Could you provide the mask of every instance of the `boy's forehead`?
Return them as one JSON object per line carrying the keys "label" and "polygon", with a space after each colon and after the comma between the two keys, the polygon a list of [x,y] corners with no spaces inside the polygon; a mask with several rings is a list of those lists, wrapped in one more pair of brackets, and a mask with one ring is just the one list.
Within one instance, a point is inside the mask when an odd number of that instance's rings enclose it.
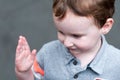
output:
{"label": "boy's forehead", "polygon": [[55,22],[56,28],[59,30],[64,32],[68,32],[69,34],[69,32],[76,33],[81,33],[79,34],[85,33],[83,32],[89,30],[89,28],[92,28],[90,27],[95,26],[96,27],[92,20],[92,18],[84,17],[80,17],[82,16],[76,17],[71,16],[67,18],[66,16],[64,19],[60,20],[56,19],[54,20]]}
{"label": "boy's forehead", "polygon": [[75,14],[71,12],[67,12],[67,13],[63,19],[60,19],[54,16],[54,19],[55,23],[59,24],[60,25],[75,25],[77,24],[80,25],[78,24],[83,25],[87,25],[85,26],[90,25],[94,25],[94,19],[91,17],[81,16],[75,15]]}

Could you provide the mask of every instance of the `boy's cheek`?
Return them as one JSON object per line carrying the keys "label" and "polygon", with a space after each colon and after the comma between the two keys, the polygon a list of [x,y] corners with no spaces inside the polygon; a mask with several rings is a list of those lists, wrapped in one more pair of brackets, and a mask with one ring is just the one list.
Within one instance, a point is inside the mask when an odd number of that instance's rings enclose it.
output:
{"label": "boy's cheek", "polygon": [[92,48],[93,46],[93,44],[87,41],[82,41],[78,43],[76,43],[76,46],[80,49],[87,50]]}
{"label": "boy's cheek", "polygon": [[64,43],[64,38],[63,37],[58,35],[58,40],[63,43]]}

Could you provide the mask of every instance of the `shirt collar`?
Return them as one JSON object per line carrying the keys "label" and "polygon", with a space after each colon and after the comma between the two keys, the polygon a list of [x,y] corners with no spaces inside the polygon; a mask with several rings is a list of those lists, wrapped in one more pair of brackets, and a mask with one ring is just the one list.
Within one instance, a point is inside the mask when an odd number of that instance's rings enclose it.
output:
{"label": "shirt collar", "polygon": [[[108,44],[106,40],[104,35],[100,36],[102,37],[102,45],[100,49],[95,58],[88,66],[89,67],[94,71],[99,74],[102,74],[103,73],[104,65],[106,60],[106,56],[107,56],[105,53],[105,48],[106,48]],[[71,55],[71,54],[68,49],[64,46],[65,51],[64,49],[66,58],[65,60],[65,64],[69,64],[75,57]]]}
{"label": "shirt collar", "polygon": [[65,59],[66,57],[65,61],[65,64],[69,64],[75,57],[71,55],[71,54],[68,49],[64,46],[65,51],[64,49],[65,53],[64,51],[65,54]]}
{"label": "shirt collar", "polygon": [[105,49],[106,49],[108,44],[106,40],[104,35],[102,35],[102,45],[98,53],[95,58],[89,65],[90,68],[94,71],[99,74],[102,74],[103,72],[104,67],[106,59]]}

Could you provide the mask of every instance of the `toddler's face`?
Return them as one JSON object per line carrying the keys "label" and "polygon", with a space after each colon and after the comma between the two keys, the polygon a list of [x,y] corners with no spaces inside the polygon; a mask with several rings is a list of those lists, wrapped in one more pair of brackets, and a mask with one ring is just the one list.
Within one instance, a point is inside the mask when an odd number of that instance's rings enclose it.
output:
{"label": "toddler's face", "polygon": [[64,19],[60,20],[57,17],[53,16],[56,28],[57,28],[58,32],[58,39],[69,49],[72,54],[84,53],[88,52],[93,51],[99,48],[101,44],[101,34],[102,34],[100,29],[94,24],[93,19],[89,17],[90,18],[86,17],[78,16],[74,14],[70,11],[67,11],[67,14]]}

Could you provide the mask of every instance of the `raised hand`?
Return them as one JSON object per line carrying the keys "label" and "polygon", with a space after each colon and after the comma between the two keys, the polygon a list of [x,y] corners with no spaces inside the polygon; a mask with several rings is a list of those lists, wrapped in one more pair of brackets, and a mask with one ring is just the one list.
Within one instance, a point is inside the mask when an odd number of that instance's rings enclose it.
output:
{"label": "raised hand", "polygon": [[15,69],[19,72],[26,72],[30,70],[32,66],[35,59],[36,51],[35,49],[31,51],[27,41],[25,37],[24,36],[20,36],[18,42],[17,49],[16,47],[16,52],[15,65]]}

